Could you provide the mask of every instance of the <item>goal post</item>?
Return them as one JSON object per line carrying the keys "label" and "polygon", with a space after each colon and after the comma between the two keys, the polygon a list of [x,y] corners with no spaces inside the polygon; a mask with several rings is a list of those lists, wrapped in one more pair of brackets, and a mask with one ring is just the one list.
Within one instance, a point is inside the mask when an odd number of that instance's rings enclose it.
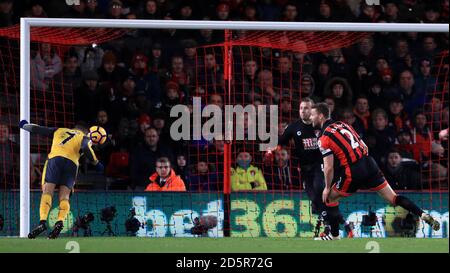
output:
{"label": "goal post", "polygon": [[[30,18],[21,18],[20,25],[20,119],[30,120],[30,45],[32,38],[31,28],[35,27],[76,28],[112,28],[135,29],[200,29],[233,30],[276,31],[319,31],[342,32],[422,32],[437,33],[448,32],[448,24],[417,24],[383,23],[328,23],[294,22],[257,22],[235,21],[194,21],[164,20],[138,20],[94,19]],[[30,229],[30,134],[20,129],[20,237],[26,237]],[[231,158],[231,154],[226,154],[227,162]],[[228,77],[228,89],[232,81]],[[231,61],[226,64],[231,66]]]}

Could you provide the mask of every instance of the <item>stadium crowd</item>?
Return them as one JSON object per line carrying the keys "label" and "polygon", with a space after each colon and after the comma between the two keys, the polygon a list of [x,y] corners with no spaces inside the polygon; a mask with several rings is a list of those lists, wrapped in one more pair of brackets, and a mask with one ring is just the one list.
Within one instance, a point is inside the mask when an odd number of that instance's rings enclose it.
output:
{"label": "stadium crowd", "polygon": [[[175,173],[183,180],[186,190],[203,192],[222,191],[223,184],[224,141],[173,141],[168,132],[174,119],[168,114],[175,104],[192,105],[192,96],[200,96],[204,105],[213,104],[223,108],[224,104],[274,104],[279,106],[280,120],[279,134],[283,133],[285,126],[298,119],[299,101],[306,96],[317,102],[326,101],[332,109],[332,118],[350,123],[367,143],[370,152],[383,169],[394,190],[448,189],[448,142],[439,138],[439,131],[448,127],[449,119],[448,96],[448,81],[438,75],[438,68],[448,69],[448,58],[444,64],[437,63],[439,52],[448,49],[448,34],[390,33],[375,33],[367,36],[351,47],[310,54],[301,54],[285,50],[272,50],[243,47],[234,51],[233,87],[231,102],[225,99],[225,84],[222,51],[218,45],[224,40],[223,31],[203,30],[130,30],[121,38],[103,44],[90,46],[75,46],[63,51],[50,44],[33,44],[31,60],[32,90],[61,92],[73,102],[73,123],[97,124],[105,128],[110,139],[95,151],[105,165],[110,189],[149,190],[149,177],[156,173],[157,160],[162,157],[168,158]],[[99,18],[124,19],[290,21],[337,22],[439,23],[448,20],[449,0],[427,1],[414,0],[382,1],[382,6],[369,6],[363,1],[328,0],[291,2],[283,0],[247,1],[107,0],[80,0],[80,5],[69,6],[63,1],[22,1],[0,0],[0,28],[17,24],[20,16],[31,17]],[[270,156],[251,148],[247,150],[240,147],[233,150],[232,190],[298,190],[304,187],[298,183],[301,172],[292,149],[284,147]],[[11,157],[19,152],[9,136],[15,128],[7,123],[0,123],[0,167],[2,183],[7,187],[18,187],[18,183],[11,185],[12,175],[17,174]],[[39,187],[40,179],[39,167],[33,166],[33,187]],[[88,169],[81,167],[81,180],[93,180]],[[254,126],[244,119],[244,129]],[[248,182],[248,186],[236,182],[243,179]]]}

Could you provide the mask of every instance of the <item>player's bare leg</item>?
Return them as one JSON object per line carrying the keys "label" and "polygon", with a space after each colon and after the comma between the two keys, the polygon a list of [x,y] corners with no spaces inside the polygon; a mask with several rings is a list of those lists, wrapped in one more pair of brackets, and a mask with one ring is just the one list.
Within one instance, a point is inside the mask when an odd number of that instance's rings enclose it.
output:
{"label": "player's bare leg", "polygon": [[59,190],[59,209],[57,222],[55,224],[54,228],[48,237],[50,239],[54,239],[58,237],[64,226],[63,227],[63,222],[67,216],[70,211],[70,205],[69,201],[71,189],[63,185],[60,185]]}
{"label": "player's bare leg", "polygon": [[381,189],[377,191],[380,196],[390,204],[394,206],[399,206],[407,210],[420,217],[424,221],[432,227],[432,229],[436,231],[440,229],[440,223],[433,219],[430,215],[426,213],[421,209],[414,203],[409,199],[401,195],[397,195],[393,189],[392,189],[388,183],[386,183],[386,186]]}
{"label": "player's bare leg", "polygon": [[338,206],[339,202],[339,200],[343,197],[333,188],[331,188],[330,193],[328,197],[328,202],[326,203],[327,209],[327,216],[330,226],[330,233],[332,234],[326,234],[322,236],[313,239],[318,240],[338,240],[340,239],[339,234],[339,230],[340,214]]}
{"label": "player's bare leg", "polygon": [[42,233],[47,230],[46,222],[52,205],[52,198],[54,191],[56,185],[52,183],[44,183],[42,186],[42,190],[43,192],[41,196],[40,207],[40,221],[39,225],[34,228],[28,235],[29,240],[30,239],[34,239],[35,238]]}

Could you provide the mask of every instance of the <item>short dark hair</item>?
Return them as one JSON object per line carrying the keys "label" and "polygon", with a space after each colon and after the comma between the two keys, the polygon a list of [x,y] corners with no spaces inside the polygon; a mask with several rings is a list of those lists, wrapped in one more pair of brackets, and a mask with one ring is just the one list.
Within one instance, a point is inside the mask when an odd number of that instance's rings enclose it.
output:
{"label": "short dark hair", "polygon": [[156,163],[168,163],[170,166],[170,159],[169,161],[168,157],[161,157],[157,159]]}
{"label": "short dark hair", "polygon": [[322,102],[313,105],[312,109],[316,109],[316,110],[319,114],[323,114],[327,120],[330,116],[330,110],[327,103]]}
{"label": "short dark hair", "polygon": [[314,100],[309,97],[305,97],[301,99],[300,104],[306,102],[304,103],[308,103],[308,102],[312,104],[313,105],[315,104]]}
{"label": "short dark hair", "polygon": [[400,151],[396,148],[393,148],[389,150],[386,154],[386,159],[390,154],[395,153],[399,154],[401,157],[401,155]]}

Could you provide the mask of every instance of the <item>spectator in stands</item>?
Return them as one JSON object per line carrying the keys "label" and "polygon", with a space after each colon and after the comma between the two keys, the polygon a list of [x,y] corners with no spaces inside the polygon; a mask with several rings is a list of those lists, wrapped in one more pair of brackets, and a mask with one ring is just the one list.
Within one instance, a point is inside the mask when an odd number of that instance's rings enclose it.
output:
{"label": "spectator in stands", "polygon": [[300,173],[298,168],[291,165],[290,156],[287,148],[280,148],[274,152],[274,160],[275,166],[272,166],[270,172],[264,172],[265,180],[269,190],[298,190],[303,189],[300,180]]}
{"label": "spectator in stands", "polygon": [[326,97],[324,89],[326,84],[332,77],[330,60],[326,57],[321,57],[317,65],[317,69],[313,74],[315,85],[315,95],[319,97]]}
{"label": "spectator in stands", "polygon": [[177,83],[179,85],[180,89],[184,90],[190,85],[191,81],[191,80],[188,75],[184,69],[184,61],[182,56],[178,55],[174,55],[171,59],[171,67],[169,72],[165,75],[164,84],[170,81]]}
{"label": "spectator in stands", "polygon": [[293,22],[302,21],[300,18],[297,5],[293,2],[289,2],[284,5],[281,21]]}
{"label": "spectator in stands", "polygon": [[338,113],[335,102],[334,98],[330,96],[326,97],[325,96],[324,102],[327,103],[328,106],[330,110],[330,116],[333,120],[337,120],[338,118]]}
{"label": "spectator in stands", "polygon": [[14,11],[14,1],[12,0],[0,0],[0,28],[7,27],[11,26],[18,22],[15,14]]}
{"label": "spectator in stands", "polygon": [[131,188],[137,190],[142,190],[147,184],[147,180],[149,176],[155,172],[156,159],[163,156],[168,157],[172,162],[172,151],[167,147],[160,144],[160,139],[156,129],[152,128],[148,128],[145,132],[144,143],[137,145],[133,150],[131,154],[131,160],[130,164],[131,168]]}
{"label": "spectator in stands", "polygon": [[366,130],[364,126],[363,122],[359,117],[355,115],[354,110],[351,108],[345,108],[340,111],[340,120],[352,126],[362,139],[363,137],[364,139]]}
{"label": "spectator in stands", "polygon": [[281,117],[281,121],[291,122],[291,120],[295,119],[296,115],[297,112],[298,114],[298,109],[292,109],[296,106],[293,107],[293,105],[297,105],[299,104],[298,99],[294,99],[291,95],[289,91],[289,89],[285,89],[283,92],[280,103],[279,116]]}
{"label": "spectator in stands", "polygon": [[47,43],[43,43],[38,45],[38,49],[31,54],[32,58],[30,63],[31,83],[31,88],[38,90],[48,90],[48,88],[51,83],[51,81],[55,75],[61,72],[62,68],[62,63],[61,59],[56,52],[54,47]]}
{"label": "spectator in stands", "polygon": [[403,19],[399,13],[398,1],[394,0],[383,1],[384,10],[384,14],[383,17],[385,18],[388,23],[400,23],[404,22]]}
{"label": "spectator in stands", "polygon": [[416,152],[417,154],[421,154],[417,152],[418,149],[414,145],[412,141],[412,136],[410,130],[411,129],[403,129],[398,132],[395,144],[395,149],[398,150],[402,158],[406,158],[415,160],[415,161],[419,162],[420,158],[420,156],[416,156]]}
{"label": "spectator in stands", "polygon": [[300,97],[303,98],[307,97],[311,98],[314,102],[318,102],[321,100],[320,97],[316,96],[315,93],[315,82],[313,77],[309,74],[304,74],[301,76],[300,85]]}
{"label": "spectator in stands", "polygon": [[150,182],[144,191],[179,191],[183,192],[187,190],[184,183],[180,176],[176,175],[175,171],[171,168],[171,164],[170,160],[166,157],[161,157],[156,160],[156,172],[149,177]]}
{"label": "spectator in stands", "polygon": [[252,165],[252,157],[249,152],[241,151],[237,155],[236,161],[237,167],[231,169],[231,187],[232,191],[259,190],[267,190],[267,185],[261,170],[259,168]]}
{"label": "spectator in stands", "polygon": [[138,125],[138,131],[136,136],[138,144],[139,142],[142,143],[144,142],[145,131],[149,128],[151,127],[152,123],[151,119],[149,115],[145,113],[143,113],[138,117],[137,121]]}
{"label": "spectator in stands", "polygon": [[402,37],[395,40],[395,44],[394,51],[391,53],[393,54],[390,59],[389,64],[390,62],[392,64],[392,68],[396,75],[397,74],[398,74],[406,69],[407,69],[406,59],[410,54],[409,44],[407,39],[403,37]]}
{"label": "spectator in stands", "polygon": [[80,67],[82,72],[87,71],[97,70],[102,64],[103,57],[104,53],[104,50],[99,46],[87,46],[83,47],[76,47],[76,50],[79,57],[80,63]]}
{"label": "spectator in stands", "polygon": [[362,94],[366,93],[369,88],[370,79],[372,75],[372,74],[371,70],[369,73],[369,68],[367,64],[363,62],[360,62],[356,68],[355,74],[351,77],[352,89],[354,91],[354,95],[357,97]]}
{"label": "spectator in stands", "polygon": [[57,83],[57,90],[61,90],[70,93],[74,90],[81,86],[82,82],[82,75],[79,63],[78,55],[73,51],[69,51],[65,57],[64,67],[62,71],[54,77],[54,78]]}
{"label": "spectator in stands", "polygon": [[208,101],[208,104],[210,104],[218,106],[222,109],[223,109],[224,103],[223,105],[223,100],[221,95],[213,93],[214,94],[210,94]]}
{"label": "spectator in stands", "polygon": [[161,101],[161,96],[160,83],[157,74],[152,72],[148,71],[148,57],[141,53],[136,53],[133,57],[131,62],[131,66],[129,71],[133,78],[136,85],[136,90],[140,90],[145,91],[146,99],[150,101],[153,106],[157,106]]}
{"label": "spectator in stands", "polygon": [[225,148],[225,141],[221,140],[214,139],[213,144],[209,146],[207,151],[208,157],[208,162],[216,167],[216,172],[218,176],[219,181],[223,181],[223,177],[224,169],[223,161]]}
{"label": "spectator in stands", "polygon": [[114,0],[110,2],[108,9],[108,13],[106,17],[108,19],[125,19],[124,15],[123,14],[123,9],[124,7],[122,1],[118,0]]}
{"label": "spectator in stands", "polygon": [[324,96],[327,97],[329,96],[333,98],[335,102],[336,108],[343,108],[352,106],[353,95],[352,90],[347,80],[343,78],[339,77],[332,77],[326,84],[324,88]]}
{"label": "spectator in stands", "polygon": [[263,104],[268,105],[274,105],[279,103],[280,95],[278,88],[274,86],[273,81],[273,76],[271,70],[263,70],[258,73],[257,82],[258,80],[258,88],[261,92],[250,94],[249,102],[251,103],[259,98]]}
{"label": "spectator in stands", "polygon": [[97,125],[103,127],[106,131],[108,135],[111,135],[113,132],[114,128],[112,123],[110,122],[108,114],[106,110],[102,109],[98,111],[97,114],[95,125]]}
{"label": "spectator in stands", "polygon": [[198,75],[198,80],[196,84],[204,87],[206,92],[211,93],[215,93],[224,94],[224,86],[225,82],[224,81],[223,68],[218,64],[217,64],[215,52],[206,52],[204,59],[204,67],[201,68]]}
{"label": "spectator in stands", "polygon": [[444,113],[444,107],[443,103],[441,99],[441,95],[439,95],[435,94],[431,99],[429,104],[425,106],[425,110],[429,113],[428,115],[430,119],[430,122],[431,128],[434,134],[434,139],[438,139],[438,136],[435,134],[442,128],[445,111]]}
{"label": "spectator in stands", "polygon": [[99,7],[98,6],[98,0],[86,0],[86,9],[85,11],[86,17],[91,18],[99,19],[104,18],[104,16]]}
{"label": "spectator in stands", "polygon": [[245,3],[244,6],[243,15],[241,16],[244,21],[259,21],[259,13],[256,5],[256,1],[255,3],[247,2],[249,3]]}
{"label": "spectator in stands", "polygon": [[[313,20],[319,22],[333,22],[337,20],[338,19],[333,13],[335,10],[331,7],[333,6],[331,1],[329,0],[320,0],[318,7],[317,5],[318,10],[315,15]],[[338,18],[340,19],[344,19],[343,22],[346,19],[342,18]]]}
{"label": "spectator in stands", "polygon": [[428,119],[424,112],[419,111],[414,115],[413,122],[413,127],[411,131],[412,137],[412,141],[416,146],[415,155],[415,159],[419,161],[429,160],[434,156],[438,157],[442,157],[444,154],[444,150],[441,144],[435,143],[431,130],[428,125]]}
{"label": "spectator in stands", "polygon": [[194,9],[193,2],[189,1],[183,1],[177,6],[178,12],[176,20],[192,20],[196,19],[194,12]]}
{"label": "spectator in stands", "polygon": [[361,1],[360,4],[360,12],[357,21],[360,22],[374,23],[379,18],[380,14],[380,10],[374,5],[368,5],[365,1]]}
{"label": "spectator in stands", "polygon": [[35,17],[46,18],[48,17],[47,14],[44,9],[44,1],[40,0],[32,0],[29,4],[30,9],[26,11],[25,10],[24,17]]}
{"label": "spectator in stands", "polygon": [[126,75],[125,70],[117,65],[117,57],[112,51],[108,51],[103,54],[101,67],[98,70],[99,80],[99,84],[103,89],[108,90],[112,88],[115,89],[121,82],[124,77],[123,75]]}
{"label": "spectator in stands", "polygon": [[420,168],[419,164],[415,161],[405,160],[404,161],[398,150],[393,149],[388,152],[386,158],[386,164],[384,170],[384,174],[391,187],[395,190],[417,190],[421,189],[421,181]]}
{"label": "spectator in stands", "polygon": [[347,61],[347,60],[342,51],[342,49],[334,49],[328,52],[328,56],[330,57],[331,63],[331,72],[334,76],[343,77],[349,79],[350,77],[350,66]]}
{"label": "spectator in stands", "polygon": [[419,107],[423,105],[426,101],[426,90],[420,90],[416,88],[414,79],[413,74],[410,70],[406,70],[401,72],[399,76],[399,92],[404,99],[405,105],[405,110],[411,117],[414,111]]}
{"label": "spectator in stands", "polygon": [[165,62],[165,58],[163,54],[162,44],[156,42],[152,44],[150,57],[149,62],[149,70],[152,72],[157,74],[159,78],[162,78],[167,72],[167,68]]}
{"label": "spectator in stands", "polygon": [[[426,23],[444,23],[442,22],[446,19],[445,18],[441,19],[441,16],[439,7],[435,4],[430,4],[425,7],[423,15],[423,22]],[[442,1],[442,3],[447,2],[448,5],[448,1]]]}
{"label": "spectator in stands", "polygon": [[97,112],[106,105],[105,98],[98,86],[98,74],[94,71],[87,71],[83,73],[83,83],[79,88],[74,91],[74,101],[75,121],[83,121],[90,124],[95,120],[97,116]]}
{"label": "spectator in stands", "polygon": [[183,57],[183,61],[185,70],[189,77],[189,78],[193,79],[196,77],[195,72],[196,74],[197,64],[197,52],[196,48],[197,46],[197,42],[193,39],[189,39],[181,41],[181,45],[183,49],[184,54]]}
{"label": "spectator in stands", "polygon": [[[204,45],[213,44],[218,41],[222,39],[218,37],[218,32],[215,32],[211,29],[202,29],[198,31],[198,36],[197,34],[196,41],[197,41],[199,45]],[[211,20],[211,18],[207,16],[203,17],[203,20]]]}
{"label": "spectator in stands", "polygon": [[431,59],[436,56],[439,52],[438,46],[434,35],[429,34],[425,36],[424,36],[422,40],[422,50],[421,54],[422,58],[426,58]]}
{"label": "spectator in stands", "polygon": [[359,118],[359,119],[362,123],[363,127],[364,130],[368,130],[369,128],[370,121],[371,119],[369,102],[366,96],[362,95],[356,99],[356,101],[355,106],[353,110],[355,116]]}
{"label": "spectator in stands", "polygon": [[277,69],[273,72],[274,86],[281,88],[287,88],[291,90],[299,85],[299,80],[300,76],[299,71],[294,71],[292,64],[292,57],[289,55],[283,55],[278,58],[277,63]]}
{"label": "spectator in stands", "polygon": [[[114,94],[109,94],[110,99],[108,103],[107,108],[111,114],[111,118],[114,124],[122,117],[126,117],[128,119],[136,119],[140,114],[140,110],[138,107],[136,97],[136,84],[132,75],[125,73],[128,76],[122,77],[121,84],[115,89]],[[107,92],[112,90],[106,90]]]}
{"label": "spectator in stands", "polygon": [[350,53],[350,56],[351,60],[349,60],[351,63],[356,64],[360,62],[371,64],[373,63],[374,56],[378,55],[377,54],[377,53],[374,46],[374,40],[372,36],[368,36],[361,39],[361,40],[356,46],[356,50],[352,51],[355,53]]}
{"label": "spectator in stands", "polygon": [[158,8],[157,0],[147,0],[145,1],[144,2],[144,6],[142,14],[139,17],[139,19],[143,19],[154,20],[161,19],[161,14],[159,9]]}
{"label": "spectator in stands", "polygon": [[436,84],[436,77],[431,74],[432,64],[431,60],[427,58],[423,58],[419,61],[419,65],[418,73],[416,73],[416,76],[414,80],[415,85],[418,90],[422,90],[424,92],[430,92],[434,90]]}
{"label": "spectator in stands", "polygon": [[391,127],[395,129],[396,133],[399,133],[401,130],[410,128],[410,120],[408,115],[404,110],[403,101],[400,96],[396,98],[392,99],[389,103],[388,115],[389,123],[389,127]]}
{"label": "spectator in stands", "polygon": [[228,3],[226,2],[222,2],[218,4],[216,8],[216,12],[215,16],[216,16],[215,20],[224,21],[226,21],[230,19],[230,7]]}
{"label": "spectator in stands", "polygon": [[366,137],[366,142],[369,147],[372,156],[379,164],[383,163],[386,154],[393,146],[395,142],[395,133],[393,128],[388,127],[388,117],[386,111],[380,108],[373,110],[372,115],[372,125],[367,132]]}
{"label": "spectator in stands", "polygon": [[176,156],[176,164],[174,168],[175,173],[180,176],[183,181],[184,181],[187,191],[190,191],[189,187],[190,185],[190,178],[187,160],[187,158],[185,154],[184,154],[181,153]]}
{"label": "spectator in stands", "polygon": [[[237,81],[242,88],[236,89],[235,93],[235,102],[243,105],[247,102],[245,99],[248,94],[253,93],[257,87],[257,83],[256,81],[258,68],[259,70],[258,64],[255,59],[249,58],[244,61],[244,69],[242,78],[240,78],[241,75],[237,75],[239,78]],[[242,83],[239,83],[239,80],[242,80]]]}
{"label": "spectator in stands", "polygon": [[172,81],[168,81],[165,86],[165,92],[162,98],[162,104],[160,110],[166,113],[166,114],[170,114],[170,111],[172,107],[183,102],[184,98],[184,94],[180,89],[180,87],[176,82]]}
{"label": "spectator in stands", "polygon": [[196,192],[221,192],[223,189],[223,182],[218,180],[218,175],[214,168],[213,164],[208,164],[207,158],[202,156],[198,160],[196,164],[195,169],[193,173],[190,177],[190,185],[189,190]]}

